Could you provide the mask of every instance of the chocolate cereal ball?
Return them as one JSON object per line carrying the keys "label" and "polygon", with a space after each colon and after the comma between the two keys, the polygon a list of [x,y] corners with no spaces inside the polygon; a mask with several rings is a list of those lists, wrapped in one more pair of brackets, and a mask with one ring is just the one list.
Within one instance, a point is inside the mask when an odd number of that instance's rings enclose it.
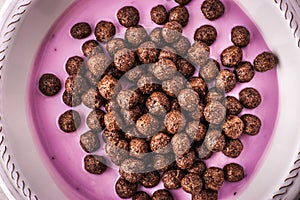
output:
{"label": "chocolate cereal ball", "polygon": [[186,124],[186,120],[184,115],[180,112],[175,110],[173,110],[166,114],[164,121],[164,124],[167,130],[170,134],[175,134],[183,130]]}
{"label": "chocolate cereal ball", "polygon": [[162,189],[160,190],[158,190],[153,193],[152,200],[173,200],[173,196],[172,195],[168,190]]}
{"label": "chocolate cereal ball", "polygon": [[129,157],[129,145],[127,141],[125,140],[120,139],[119,141],[115,142],[107,142],[105,147],[105,151],[108,156],[109,156],[111,160],[114,164],[119,165],[127,158]]}
{"label": "chocolate cereal ball", "polygon": [[224,181],[224,173],[222,169],[215,167],[210,167],[205,171],[203,175],[204,185],[206,189],[210,189],[216,191],[218,191],[221,187]]}
{"label": "chocolate cereal ball", "polygon": [[102,134],[103,141],[106,143],[112,143],[117,144],[118,142],[122,137],[121,132],[117,131],[109,131],[106,129]]}
{"label": "chocolate cereal ball", "polygon": [[172,154],[155,154],[153,157],[153,167],[154,169],[159,171],[162,172],[166,171],[172,167],[173,165],[173,161],[176,159],[174,159]]}
{"label": "chocolate cereal ball", "polygon": [[94,110],[90,112],[86,120],[87,125],[91,130],[96,131],[101,131],[105,128],[104,123],[104,116],[106,113],[104,111],[100,110]]}
{"label": "chocolate cereal ball", "polygon": [[155,23],[159,25],[161,25],[165,23],[166,23],[168,15],[168,13],[166,9],[163,5],[158,5],[152,8],[150,13],[152,21]]}
{"label": "chocolate cereal ball", "polygon": [[112,56],[114,56],[114,55],[117,51],[125,48],[126,46],[125,41],[123,39],[119,38],[114,38],[110,40],[109,40],[106,45],[106,49],[108,53]]}
{"label": "chocolate cereal ball", "polygon": [[88,88],[88,85],[86,81],[82,76],[78,75],[70,75],[65,82],[65,89],[68,93],[72,94],[76,94],[80,95],[84,93]]}
{"label": "chocolate cereal ball", "polygon": [[172,46],[176,51],[178,55],[182,57],[186,56],[186,55],[188,51],[191,46],[191,44],[188,38],[184,37],[183,35],[179,40],[172,44]]}
{"label": "chocolate cereal ball", "polygon": [[83,71],[84,66],[83,63],[84,62],[83,58],[82,58],[78,56],[73,56],[69,58],[68,59],[65,66],[66,72],[70,75],[74,75],[78,74]]}
{"label": "chocolate cereal ball", "polygon": [[243,54],[242,49],[236,46],[231,46],[222,51],[221,56],[221,60],[222,64],[226,67],[233,67],[237,66],[242,60],[243,58]]}
{"label": "chocolate cereal ball", "polygon": [[160,122],[154,117],[150,114],[148,113],[143,115],[137,120],[136,125],[137,128],[140,133],[145,136],[151,136],[155,133],[159,131],[161,126],[160,127]]}
{"label": "chocolate cereal ball", "polygon": [[81,96],[82,101],[85,106],[92,109],[99,109],[104,105],[105,101],[103,97],[100,94],[98,90],[94,88],[90,88],[88,91]]}
{"label": "chocolate cereal ball", "polygon": [[223,169],[224,170],[225,180],[231,182],[236,182],[241,181],[244,177],[244,170],[242,166],[236,163],[230,163],[226,165],[225,165]]}
{"label": "chocolate cereal ball", "polygon": [[144,74],[146,75],[142,75],[140,79],[138,80],[137,85],[142,94],[146,95],[150,95],[151,94],[159,88],[158,82],[154,77],[149,74]]}
{"label": "chocolate cereal ball", "polygon": [[157,48],[156,50],[156,46],[154,42],[148,41],[141,44],[137,50],[137,55],[138,57],[140,62],[144,64],[153,63],[155,63],[157,60],[159,52]]}
{"label": "chocolate cereal ball", "polygon": [[75,107],[81,104],[82,102],[82,101],[79,95],[77,94],[73,94],[66,91],[64,91],[62,98],[63,101],[65,105],[69,106],[70,107]]}
{"label": "chocolate cereal ball", "polygon": [[171,78],[173,79],[163,81],[162,84],[162,88],[165,93],[169,96],[174,98],[178,96],[180,92],[185,86],[185,79],[181,76],[175,76]]}
{"label": "chocolate cereal ball", "polygon": [[189,61],[184,58],[179,58],[181,59],[178,59],[176,63],[178,72],[182,74],[185,78],[189,78],[189,77],[193,76],[194,72],[195,72],[195,68]]}
{"label": "chocolate cereal ball", "polygon": [[89,57],[99,53],[103,53],[104,52],[103,49],[96,40],[89,40],[87,41],[83,44],[81,48],[82,52],[85,55],[83,56]]}
{"label": "chocolate cereal ball", "polygon": [[222,152],[224,152],[222,153],[228,157],[233,158],[237,158],[241,153],[243,149],[243,145],[241,141],[242,140],[236,139],[229,139],[226,143],[225,147]]}
{"label": "chocolate cereal ball", "polygon": [[192,200],[218,200],[218,193],[217,191],[209,190],[202,189],[199,193],[196,193],[192,195]]}
{"label": "chocolate cereal ball", "polygon": [[140,19],[139,12],[135,7],[131,6],[127,6],[123,7],[117,12],[117,16],[119,23],[123,26],[127,28],[129,27],[136,26],[138,24]]}
{"label": "chocolate cereal ball", "polygon": [[187,111],[193,112],[198,106],[200,101],[197,91],[196,93],[193,89],[184,89],[182,90],[181,90],[178,96],[178,101],[180,105],[180,107]]}
{"label": "chocolate cereal ball", "polygon": [[205,108],[204,113],[205,118],[209,123],[214,124],[218,124],[222,123],[225,118],[226,113],[226,109],[220,102],[216,101],[211,101],[213,102],[208,103]]}
{"label": "chocolate cereal ball", "polygon": [[99,138],[97,134],[91,131],[88,131],[80,136],[80,145],[83,150],[88,153],[90,153],[94,152],[100,148],[100,142]]}
{"label": "chocolate cereal ball", "polygon": [[86,63],[87,66],[89,70],[92,74],[98,78],[101,76],[102,76],[109,66],[111,62],[109,58],[103,53],[99,53],[99,54],[94,55],[90,57],[89,58]]}
{"label": "chocolate cereal ball", "polygon": [[224,134],[228,137],[232,139],[237,139],[242,135],[244,128],[244,124],[242,120],[237,116],[232,115],[228,115],[230,116],[227,116],[222,128]]}
{"label": "chocolate cereal ball", "polygon": [[225,137],[220,130],[209,130],[206,135],[205,138],[204,142],[207,149],[213,152],[219,152],[223,150],[226,144]]}
{"label": "chocolate cereal ball", "polygon": [[95,30],[95,36],[98,41],[104,43],[108,42],[109,40],[113,38],[116,33],[116,29],[113,23],[111,22],[105,21],[101,21],[96,25]]}
{"label": "chocolate cereal ball", "polygon": [[177,59],[177,54],[175,49],[169,46],[164,46],[160,51],[159,55],[159,59],[167,59],[171,60],[175,63]]}
{"label": "chocolate cereal ball", "polygon": [[239,99],[241,103],[244,107],[249,109],[253,109],[259,106],[262,100],[261,101],[261,96],[259,92],[254,88],[244,88],[239,94]]}
{"label": "chocolate cereal ball", "polygon": [[151,198],[147,193],[142,191],[139,191],[135,193],[134,194],[132,198],[132,200],[151,200]]}
{"label": "chocolate cereal ball", "polygon": [[171,142],[173,149],[175,155],[177,156],[181,156],[188,152],[191,146],[191,142],[189,138],[186,134],[182,133],[178,134],[175,134],[171,140]]}
{"label": "chocolate cereal ball", "polygon": [[220,18],[224,13],[225,8],[223,4],[220,0],[206,0],[202,3],[201,8],[201,10],[204,16],[209,20],[214,20]]}
{"label": "chocolate cereal ball", "polygon": [[153,75],[159,80],[167,80],[172,78],[175,74],[177,69],[175,64],[172,60],[166,59],[160,59],[155,65],[153,71]]}
{"label": "chocolate cereal ball", "polygon": [[95,155],[86,155],[84,159],[84,167],[86,171],[92,174],[98,174],[96,175],[102,174],[106,171],[107,167],[105,158],[101,156]]}
{"label": "chocolate cereal ball", "polygon": [[125,180],[124,178],[120,177],[117,181],[115,186],[115,190],[118,196],[123,199],[130,198],[132,197],[137,190],[138,185],[136,184],[138,183],[131,183]]}
{"label": "chocolate cereal ball", "polygon": [[153,92],[148,98],[146,102],[146,106],[150,113],[154,115],[163,115],[167,113],[170,109],[170,102],[166,95],[164,93],[160,92]]}
{"label": "chocolate cereal ball", "polygon": [[180,169],[175,169],[165,172],[162,176],[162,181],[163,183],[165,188],[171,190],[177,189],[181,187],[181,181],[185,175],[184,171]]}
{"label": "chocolate cereal ball", "polygon": [[69,110],[60,115],[60,116],[58,120],[58,124],[61,130],[64,132],[68,133],[75,132],[80,125],[81,123],[81,119],[80,115],[77,111],[73,110]]}
{"label": "chocolate cereal ball", "polygon": [[39,89],[41,93],[47,96],[56,96],[54,95],[58,94],[61,89],[61,84],[60,80],[56,75],[47,73],[48,74],[43,74],[39,80]]}
{"label": "chocolate cereal ball", "polygon": [[171,143],[171,137],[166,134],[162,132],[160,132],[152,137],[150,143],[150,147],[152,152],[158,153],[165,154],[169,153],[171,150],[170,141]]}
{"label": "chocolate cereal ball", "polygon": [[199,76],[201,77],[207,82],[211,81],[215,79],[219,73],[220,69],[220,65],[217,60],[212,59],[208,59],[207,63],[205,65],[201,66],[199,72]]}
{"label": "chocolate cereal ball", "polygon": [[236,75],[237,81],[242,83],[249,82],[253,79],[255,72],[251,63],[249,62],[242,62],[236,67],[235,68],[234,72]]}
{"label": "chocolate cereal ball", "polygon": [[216,87],[218,90],[223,92],[224,90],[227,93],[231,91],[235,87],[236,83],[236,78],[235,74],[231,71],[227,69],[222,69],[224,70],[221,70],[216,78]]}
{"label": "chocolate cereal ball", "polygon": [[143,26],[138,25],[136,26],[127,28],[125,32],[125,38],[128,43],[134,47],[137,47],[148,40],[148,36],[147,32]]}
{"label": "chocolate cereal ball", "polygon": [[139,94],[136,92],[132,90],[121,90],[117,95],[116,99],[118,103],[119,106],[124,109],[130,109],[134,107],[138,104],[139,98]]}
{"label": "chocolate cereal ball", "polygon": [[160,175],[158,171],[154,171],[150,172],[144,173],[142,177],[139,181],[140,184],[146,188],[152,188],[158,185],[160,181]]}
{"label": "chocolate cereal ball", "polygon": [[86,38],[91,35],[92,31],[91,27],[88,23],[84,22],[79,22],[81,23],[78,23],[74,25],[73,26],[70,31],[71,36],[76,39],[82,39]]}
{"label": "chocolate cereal ball", "polygon": [[213,26],[209,25],[204,25],[196,29],[194,36],[194,40],[197,41],[203,42],[207,44],[208,46],[212,45],[215,41],[217,37],[217,31]]}
{"label": "chocolate cereal ball", "polygon": [[234,45],[240,47],[246,47],[250,42],[250,33],[246,27],[240,26],[235,26],[231,31],[231,40]]}
{"label": "chocolate cereal ball", "polygon": [[151,32],[149,36],[150,36],[150,40],[156,44],[157,48],[160,48],[165,45],[165,42],[162,36],[162,28],[158,27],[154,28]]}
{"label": "chocolate cereal ball", "polygon": [[198,121],[192,121],[188,123],[186,127],[186,131],[185,131],[188,136],[194,141],[201,141],[205,136],[207,131],[207,127],[202,123]]}
{"label": "chocolate cereal ball", "polygon": [[139,159],[143,159],[145,157],[149,150],[149,146],[145,139],[137,138],[135,138],[131,140],[129,144],[129,152],[130,156],[135,157]]}
{"label": "chocolate cereal ball", "polygon": [[275,68],[278,63],[278,59],[277,58],[273,53],[269,52],[263,52],[257,56],[254,60],[254,69],[259,72],[265,72],[274,68]]}
{"label": "chocolate cereal ball", "polygon": [[99,81],[98,86],[98,90],[102,97],[108,100],[112,99],[113,96],[118,89],[118,80],[112,76],[110,75],[106,75]]}
{"label": "chocolate cereal ball", "polygon": [[191,0],[175,0],[175,2],[181,5],[185,5],[191,2]]}
{"label": "chocolate cereal ball", "polygon": [[188,24],[189,18],[189,14],[188,9],[184,6],[178,5],[180,6],[177,6],[173,8],[169,11],[169,15],[168,20],[171,21],[175,21],[179,22],[182,26],[183,27],[184,27]]}
{"label": "chocolate cereal ball", "polygon": [[195,161],[196,159],[196,155],[194,150],[190,150],[190,151],[180,156],[177,156],[176,159],[176,163],[179,168],[183,169],[187,169],[191,167]]}
{"label": "chocolate cereal ball", "polygon": [[112,131],[118,131],[122,129],[120,128],[122,124],[121,118],[120,117],[116,112],[112,111],[113,112],[109,112],[104,115],[104,123],[107,130]]}
{"label": "chocolate cereal ball", "polygon": [[250,114],[244,114],[241,118],[244,123],[245,128],[244,129],[244,133],[248,135],[257,135],[259,133],[261,126],[261,121],[257,116]]}
{"label": "chocolate cereal ball", "polygon": [[190,61],[195,64],[200,66],[204,65],[207,61],[210,54],[210,49],[205,43],[201,42],[195,42],[188,51],[188,52],[187,56]]}
{"label": "chocolate cereal ball", "polygon": [[162,30],[162,36],[165,41],[165,42],[169,43],[173,43],[179,40],[182,34],[182,26],[179,22],[175,21],[170,21],[165,24]]}
{"label": "chocolate cereal ball", "polygon": [[225,105],[227,112],[227,114],[232,115],[236,115],[240,114],[243,108],[243,107],[237,98],[233,96],[227,96],[225,100]]}
{"label": "chocolate cereal ball", "polygon": [[200,77],[193,77],[188,79],[188,83],[191,88],[198,93],[201,98],[205,97],[208,91],[208,88],[206,82]]}
{"label": "chocolate cereal ball", "polygon": [[198,193],[202,190],[203,184],[201,177],[199,175],[192,173],[188,173],[190,174],[185,175],[183,179],[181,181],[181,185],[184,191],[191,194]]}
{"label": "chocolate cereal ball", "polygon": [[203,161],[199,160],[197,161],[195,161],[193,165],[189,168],[186,170],[190,173],[196,174],[198,175],[202,175],[205,171],[207,169],[206,165]]}
{"label": "chocolate cereal ball", "polygon": [[145,169],[144,163],[140,160],[132,158],[128,158],[121,163],[119,170],[120,175],[126,180],[130,182],[131,183],[137,183],[141,178]]}
{"label": "chocolate cereal ball", "polygon": [[135,56],[134,52],[128,49],[124,48],[125,49],[119,50],[117,51],[114,56],[114,64],[119,71],[125,72],[129,70],[135,66]]}

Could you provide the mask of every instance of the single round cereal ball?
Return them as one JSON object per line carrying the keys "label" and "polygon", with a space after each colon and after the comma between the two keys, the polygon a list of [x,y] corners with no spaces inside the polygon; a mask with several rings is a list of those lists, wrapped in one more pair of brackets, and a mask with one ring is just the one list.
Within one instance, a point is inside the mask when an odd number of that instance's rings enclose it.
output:
{"label": "single round cereal ball", "polygon": [[210,53],[210,48],[205,43],[201,42],[195,42],[188,51],[187,58],[188,56],[189,61],[190,61],[195,64],[200,66],[204,65],[207,61],[209,57]]}
{"label": "single round cereal ball", "polygon": [[132,197],[137,190],[138,186],[137,183],[131,183],[125,180],[124,178],[120,177],[117,181],[115,185],[115,190],[118,196],[123,199],[130,198]]}
{"label": "single round cereal ball", "polygon": [[203,175],[204,185],[206,189],[210,189],[216,191],[218,191],[221,187],[224,181],[224,173],[222,169],[215,167],[210,167],[205,171]]}
{"label": "single round cereal ball", "polygon": [[130,156],[135,157],[139,159],[143,159],[145,157],[149,150],[149,146],[145,139],[137,138],[135,138],[131,140],[129,144],[129,152]]}
{"label": "single round cereal ball", "polygon": [[131,6],[124,6],[126,7],[122,7],[117,13],[117,16],[119,23],[123,26],[127,28],[130,27],[138,25],[140,19],[139,12],[135,7]]}
{"label": "single round cereal ball", "polygon": [[120,128],[122,124],[122,122],[119,116],[116,112],[112,111],[113,112],[109,112],[104,115],[104,123],[107,130],[112,131],[118,131],[122,129]]}
{"label": "single round cereal ball", "polygon": [[254,88],[244,88],[239,94],[239,99],[241,103],[244,107],[249,109],[253,109],[259,106],[262,100],[261,97],[260,93]]}
{"label": "single round cereal ball", "polygon": [[86,120],[87,125],[91,130],[95,131],[99,131],[99,132],[103,130],[105,128],[104,123],[104,115],[107,114],[103,111],[101,110],[94,110],[90,112]]}
{"label": "single round cereal ball", "polygon": [[226,142],[225,140],[225,136],[222,134],[221,130],[209,130],[206,135],[205,138],[204,142],[207,149],[213,152],[219,152],[223,150],[225,146]]}
{"label": "single round cereal ball", "polygon": [[212,59],[208,59],[207,63],[205,65],[201,66],[199,72],[199,76],[201,77],[207,82],[215,80],[215,79],[218,75],[220,70],[220,65],[217,60]]}
{"label": "single round cereal ball", "polygon": [[138,47],[137,51],[137,55],[139,59],[140,62],[144,64],[153,63],[157,62],[159,51],[156,47],[155,43],[150,41],[148,41],[143,43]]}
{"label": "single round cereal ball", "polygon": [[108,53],[112,56],[114,56],[115,53],[119,50],[126,48],[126,45],[124,40],[120,38],[114,38],[110,40],[109,40],[106,45],[106,49]]}
{"label": "single round cereal ball", "polygon": [[278,59],[277,58],[273,53],[269,52],[263,52],[257,56],[254,60],[254,69],[259,72],[265,72],[274,68],[275,68],[278,63]]}
{"label": "single round cereal ball", "polygon": [[148,40],[148,34],[144,27],[143,27],[139,25],[138,26],[130,27],[126,29],[125,34],[125,38],[128,43],[134,47],[137,47]]}
{"label": "single round cereal ball", "polygon": [[158,185],[160,181],[160,175],[158,171],[154,171],[150,172],[144,173],[142,177],[139,181],[140,184],[146,188],[152,188]]}
{"label": "single round cereal ball", "polygon": [[250,33],[246,27],[242,26],[236,26],[232,28],[231,33],[231,40],[234,45],[243,48],[241,47],[246,47],[250,42]]}
{"label": "single round cereal ball", "polygon": [[65,83],[65,89],[68,93],[73,94],[75,93],[76,94],[80,95],[84,93],[88,89],[88,85],[86,81],[82,76],[78,75],[72,75],[68,77]]}
{"label": "single round cereal ball", "polygon": [[175,21],[170,21],[165,24],[162,30],[162,36],[165,41],[165,42],[169,43],[173,43],[180,39],[180,38],[182,35],[182,26],[179,22]]}
{"label": "single round cereal ball", "polygon": [[117,131],[108,131],[107,128],[104,132],[103,130],[102,137],[104,142],[107,143],[112,143],[117,144],[118,142],[122,137],[121,132]]}
{"label": "single round cereal ball", "polygon": [[84,67],[83,62],[84,62],[83,58],[82,58],[78,56],[73,56],[69,58],[68,59],[65,66],[66,71],[68,74],[69,75],[76,75],[80,73],[84,70]]}
{"label": "single round cereal ball", "polygon": [[127,141],[121,139],[116,142],[107,142],[105,147],[105,151],[106,153],[110,158],[113,163],[119,166],[123,161],[129,157],[129,145]]}
{"label": "single round cereal ball", "polygon": [[175,74],[177,70],[177,68],[175,64],[172,60],[166,59],[160,59],[155,65],[153,71],[153,75],[159,80],[167,80],[172,78]]}
{"label": "single round cereal ball", "polygon": [[206,101],[204,101],[206,104],[211,102],[213,101],[217,101],[222,102],[225,97],[225,91],[220,91],[216,88],[211,88],[208,92],[204,100]]}
{"label": "single round cereal ball", "polygon": [[255,72],[251,63],[249,62],[241,62],[236,68],[235,66],[234,72],[236,75],[237,81],[242,83],[249,82],[252,80],[255,74]]}
{"label": "single round cereal ball", "polygon": [[176,21],[178,22],[183,26],[181,27],[185,27],[188,23],[189,19],[189,14],[188,9],[184,6],[178,5],[180,6],[177,6],[173,8],[169,11],[168,20],[171,21]]}
{"label": "single round cereal ball", "polygon": [[97,134],[91,131],[88,131],[80,136],[80,145],[83,150],[88,153],[90,153],[94,152],[100,148],[100,142],[99,138]]}
{"label": "single round cereal ball", "polygon": [[71,36],[75,39],[82,39],[86,38],[91,35],[92,31],[91,27],[88,23],[84,22],[79,22],[81,23],[78,23],[74,25],[73,26],[70,31]]}
{"label": "single round cereal ball", "polygon": [[116,99],[120,107],[124,109],[130,109],[134,107],[138,104],[139,98],[139,94],[136,92],[132,90],[121,90],[117,95]]}
{"label": "single round cereal ball", "polygon": [[164,93],[160,92],[153,92],[148,98],[146,102],[146,106],[150,113],[154,115],[163,115],[167,113],[170,109],[170,102],[166,95]]}
{"label": "single round cereal ball", "polygon": [[205,105],[201,103],[199,103],[199,104],[195,110],[193,112],[187,113],[189,117],[193,120],[202,121],[204,120],[204,113]]}
{"label": "single round cereal ball", "polygon": [[200,100],[197,92],[196,92],[192,89],[184,89],[182,90],[181,90],[178,96],[178,101],[180,105],[184,110],[192,112],[193,111],[198,107]]}
{"label": "single round cereal ball", "polygon": [[205,97],[208,91],[208,88],[206,83],[205,80],[200,77],[192,77],[188,79],[188,86],[190,87],[199,94],[200,98],[201,98]]}
{"label": "single round cereal ball", "polygon": [[118,89],[118,80],[112,76],[110,75],[106,75],[99,81],[98,86],[98,90],[102,97],[108,100],[112,99],[113,96]]}
{"label": "single round cereal ball", "polygon": [[207,131],[207,127],[202,123],[198,121],[192,121],[187,124],[186,129],[185,131],[188,136],[194,141],[201,141],[205,136]]}
{"label": "single round cereal ball", "polygon": [[228,115],[230,116],[227,116],[225,121],[222,127],[223,133],[228,137],[232,139],[237,139],[242,135],[244,128],[244,124],[242,120],[237,116],[232,115]]}
{"label": "single round cereal ball", "polygon": [[105,101],[103,97],[100,94],[98,90],[94,88],[89,88],[88,91],[81,96],[81,99],[84,105],[89,108],[94,109],[99,109],[104,105]]}
{"label": "single round cereal ball", "polygon": [[164,124],[167,130],[170,134],[175,134],[183,130],[186,124],[186,120],[185,117],[180,111],[173,110],[166,114],[164,121]]}
{"label": "single round cereal ball", "polygon": [[160,127],[160,122],[154,117],[150,114],[149,113],[142,115],[138,120],[137,119],[136,126],[139,132],[145,136],[151,136],[159,131],[161,126]]}
{"label": "single round cereal ball", "polygon": [[192,200],[218,200],[218,193],[217,191],[209,190],[202,189],[199,193],[196,193],[192,195]]}
{"label": "single round cereal ball", "polygon": [[236,163],[230,163],[226,165],[225,165],[223,169],[224,170],[225,180],[231,182],[237,182],[241,181],[244,177],[244,170],[242,166]]}
{"label": "single round cereal ball", "polygon": [[206,148],[208,147],[206,147],[204,142],[198,142],[195,144],[195,148],[197,155],[198,153],[198,158],[200,158],[202,160],[206,160],[210,158],[213,154],[213,152],[211,152],[211,151]]}
{"label": "single round cereal ball", "polygon": [[62,98],[63,101],[65,105],[69,106],[70,107],[75,107],[81,104],[82,102],[82,101],[79,95],[75,93],[75,95],[73,92],[73,94],[66,91],[64,91]]}
{"label": "single round cereal ball", "polygon": [[207,121],[212,124],[220,124],[224,121],[226,113],[226,109],[220,102],[216,101],[211,101],[213,102],[208,103],[205,108],[204,111],[204,116]]}
{"label": "single round cereal ball", "polygon": [[175,63],[177,59],[177,54],[175,49],[169,46],[166,46],[162,47],[162,49],[160,49],[159,57],[157,58],[162,59],[167,59],[171,60]]}
{"label": "single round cereal ball", "polygon": [[80,125],[81,123],[81,119],[80,115],[77,111],[73,110],[68,110],[59,116],[58,123],[59,126],[62,131],[68,133],[75,132]]}
{"label": "single round cereal ball", "polygon": [[162,172],[166,171],[172,167],[173,166],[173,162],[175,159],[169,154],[155,154],[153,157],[153,167],[154,169],[159,171]]}
{"label": "single round cereal ball", "polygon": [[171,137],[166,134],[162,132],[160,132],[152,137],[150,143],[150,147],[152,152],[157,153],[166,154],[170,152],[171,150],[171,145],[170,147],[171,141]]}
{"label": "single round cereal ball", "polygon": [[179,56],[184,57],[185,57],[188,51],[191,46],[191,44],[189,40],[189,39],[184,36],[182,36],[179,40],[172,44],[172,46],[176,51]]}
{"label": "single round cereal ball", "polygon": [[178,96],[180,92],[185,86],[185,79],[181,76],[175,76],[171,78],[173,79],[163,81],[162,84],[162,88],[165,93],[169,96],[174,98]]}
{"label": "single round cereal ball", "polygon": [[199,175],[192,173],[188,173],[190,174],[185,175],[183,179],[181,181],[181,185],[184,191],[191,194],[198,193],[202,190],[203,184],[201,177]]}
{"label": "single round cereal ball", "polygon": [[56,75],[47,73],[48,74],[43,74],[39,80],[39,89],[41,93],[47,96],[56,96],[54,95],[58,94],[61,89],[61,84],[60,80]]}
{"label": "single round cereal ball", "polygon": [[195,161],[193,165],[189,168],[186,170],[190,173],[196,174],[198,175],[202,175],[205,171],[207,168],[205,162],[204,162],[200,160],[196,161]]}
{"label": "single round cereal ball", "polygon": [[261,121],[257,116],[250,114],[245,114],[241,116],[242,121],[243,121],[245,126],[244,131],[245,134],[250,135],[257,135],[259,133],[261,126]]}
{"label": "single round cereal ball", "polygon": [[172,195],[169,191],[164,189],[159,189],[161,190],[158,190],[153,193],[152,200],[172,200],[174,199]]}
{"label": "single round cereal ball", "polygon": [[236,75],[231,71],[227,69],[222,69],[224,70],[221,70],[216,78],[216,88],[221,91],[225,91],[227,93],[231,91],[235,87],[236,83]]}
{"label": "single round cereal ball", "polygon": [[135,66],[135,56],[134,52],[128,49],[124,48],[125,49],[119,50],[115,53],[114,59],[114,63],[117,69],[123,72],[125,72],[129,70]]}
{"label": "single round cereal ball", "polygon": [[220,0],[204,0],[201,6],[201,10],[204,16],[209,20],[215,20],[221,17],[224,13],[225,8],[223,4]]}
{"label": "single round cereal ball", "polygon": [[236,46],[230,46],[222,51],[221,56],[221,60],[222,64],[226,67],[235,67],[242,61],[243,57],[243,52],[241,48]]}
{"label": "single round cereal ball", "polygon": [[141,178],[145,169],[144,163],[140,160],[132,158],[128,158],[121,163],[119,170],[120,175],[126,180],[130,182],[131,183],[137,183]]}
{"label": "single round cereal ball", "polygon": [[95,34],[96,39],[100,42],[105,43],[109,41],[109,40],[113,38],[116,33],[116,29],[113,23],[108,21],[101,21],[96,25],[94,34]]}
{"label": "single round cereal ball", "polygon": [[217,37],[217,30],[211,25],[204,25],[196,29],[194,36],[194,40],[199,42],[203,42],[209,46],[213,44],[215,41]]}
{"label": "single round cereal ball", "polygon": [[107,167],[105,158],[101,156],[95,155],[86,155],[84,159],[84,167],[86,171],[92,174],[98,174],[96,175],[102,174],[106,171]]}
{"label": "single round cereal ball", "polygon": [[163,5],[158,5],[154,7],[153,7],[150,12],[151,18],[153,22],[159,25],[163,25],[167,21],[168,13],[166,9]]}
{"label": "single round cereal ball", "polygon": [[104,53],[101,53],[94,55],[90,57],[89,58],[86,63],[87,66],[90,72],[92,72],[92,74],[98,78],[104,74],[104,73],[107,69],[111,63],[111,61]]}
{"label": "single round cereal ball", "polygon": [[180,169],[174,169],[166,172],[162,175],[162,181],[166,189],[171,190],[177,189],[181,187],[181,181],[185,175],[184,171]]}
{"label": "single round cereal ball", "polygon": [[178,59],[176,63],[178,72],[182,74],[185,78],[189,78],[189,77],[193,76],[194,72],[195,72],[195,68],[189,61],[184,58],[179,58],[181,59]]}
{"label": "single round cereal ball", "polygon": [[95,40],[89,40],[87,41],[83,44],[81,48],[82,52],[83,53],[85,57],[89,57],[99,53],[104,53],[102,46],[100,46],[100,44]]}
{"label": "single round cereal ball", "polygon": [[176,163],[179,168],[183,169],[187,169],[191,167],[195,161],[196,159],[196,155],[194,150],[190,150],[190,151],[180,156],[177,156],[176,159]]}
{"label": "single round cereal ball", "polygon": [[161,27],[158,27],[154,28],[151,32],[149,36],[150,36],[150,40],[155,43],[158,48],[160,48],[165,45],[165,42],[162,36],[162,29]]}
{"label": "single round cereal ball", "polygon": [[92,86],[97,87],[99,80],[99,78],[94,75],[90,70],[87,70],[85,74],[85,76],[84,76],[88,83],[89,84]]}
{"label": "single round cereal ball", "polygon": [[175,2],[181,5],[186,5],[192,1],[190,0],[175,0]]}
{"label": "single round cereal ball", "polygon": [[181,156],[188,152],[191,147],[191,142],[189,138],[186,134],[182,133],[178,133],[180,134],[175,134],[171,140],[171,142],[173,149],[175,155],[177,156]]}
{"label": "single round cereal ball", "polygon": [[224,152],[222,153],[228,157],[233,158],[237,158],[241,153],[243,149],[243,145],[241,141],[242,140],[237,139],[231,140],[233,139],[229,139],[226,143],[225,147],[222,152]]}
{"label": "single round cereal ball", "polygon": [[225,100],[225,106],[227,110],[227,114],[232,115],[236,115],[240,114],[243,108],[243,107],[237,98],[233,96],[227,96]]}
{"label": "single round cereal ball", "polygon": [[146,75],[142,75],[140,79],[138,80],[137,85],[139,89],[142,93],[142,94],[149,95],[151,94],[159,88],[158,82],[154,77],[149,74],[144,74]]}
{"label": "single round cereal ball", "polygon": [[134,196],[133,194],[132,200],[151,200],[151,198],[146,192],[142,191],[137,191],[139,192],[134,193]]}

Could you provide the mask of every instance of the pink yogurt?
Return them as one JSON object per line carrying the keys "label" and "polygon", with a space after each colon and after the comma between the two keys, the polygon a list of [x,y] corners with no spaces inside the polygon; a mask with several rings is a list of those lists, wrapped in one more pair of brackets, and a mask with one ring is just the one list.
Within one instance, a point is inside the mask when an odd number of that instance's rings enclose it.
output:
{"label": "pink yogurt", "polygon": [[[58,116],[70,108],[63,104],[61,99],[63,90],[54,97],[45,97],[38,91],[38,81],[43,73],[55,73],[63,82],[67,77],[64,66],[68,58],[75,55],[83,56],[81,50],[81,46],[87,39],[94,39],[93,35],[85,40],[75,40],[70,37],[69,30],[75,23],[84,21],[90,23],[93,28],[101,20],[112,21],[116,26],[118,35],[124,33],[125,28],[120,26],[115,16],[118,9],[126,5],[134,5],[140,12],[140,24],[149,28],[158,27],[151,21],[150,14],[151,8],[159,4],[163,4],[169,10],[177,4],[170,0],[153,0],[149,1],[127,0],[111,0],[107,1],[101,0],[78,0],[68,8],[62,16],[58,18],[56,22],[49,31],[36,56],[36,60],[32,69],[31,81],[28,85],[29,93],[30,117],[33,123],[33,133],[47,165],[57,184],[65,193],[71,199],[119,199],[114,190],[114,186],[118,176],[117,167],[109,168],[103,175],[93,175],[86,172],[83,168],[83,159],[86,155],[79,145],[79,135],[89,130],[84,122],[90,110],[81,105],[73,109],[80,111],[83,123],[77,132],[71,134],[67,134],[60,131],[57,125]],[[253,110],[244,109],[242,114],[249,113],[256,115],[262,120],[261,132],[256,136],[249,136],[243,135],[241,139],[244,145],[244,149],[241,155],[235,159],[227,158],[221,153],[215,153],[212,158],[206,161],[206,165],[221,167],[230,162],[235,162],[244,166],[246,177],[239,183],[224,183],[219,193],[219,199],[231,199],[239,195],[251,180],[263,157],[273,132],[278,110],[278,83],[276,69],[263,73],[257,73],[251,82],[244,84],[238,84],[230,94],[237,97],[240,90],[246,87],[253,87],[259,90],[263,98],[261,105]],[[200,10],[202,0],[193,0],[187,7],[190,13],[189,25],[184,29],[183,34],[192,41],[195,30],[203,24],[212,24],[218,30],[218,37],[216,41],[211,47],[211,57],[220,61],[219,55],[223,49],[231,45],[230,34],[232,27],[239,25],[243,25],[251,31],[251,42],[247,47],[243,48],[244,60],[252,62],[256,55],[269,49],[264,39],[255,25],[239,6],[233,0],[223,0],[226,8],[224,16],[212,22],[205,19]],[[186,193],[181,189],[171,191],[175,199],[190,199],[190,195]],[[152,194],[155,190],[164,188],[161,182],[157,187],[150,189],[138,188]],[[104,144],[101,140],[101,148],[95,154],[104,155]]]}

